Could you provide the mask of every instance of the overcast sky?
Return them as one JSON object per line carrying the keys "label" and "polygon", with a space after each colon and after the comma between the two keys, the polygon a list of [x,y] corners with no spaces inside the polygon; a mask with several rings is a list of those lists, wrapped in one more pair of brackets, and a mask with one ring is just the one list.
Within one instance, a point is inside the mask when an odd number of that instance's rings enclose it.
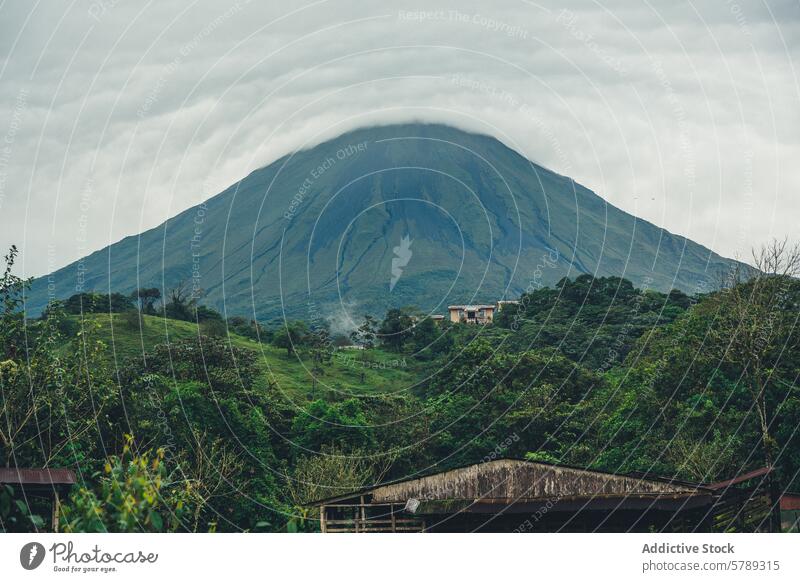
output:
{"label": "overcast sky", "polygon": [[800,238],[800,4],[797,0],[672,2],[532,2],[525,0],[466,2],[304,2],[76,0],[0,2],[0,249],[16,243],[22,251],[19,273],[38,276],[131,234],[150,228],[302,144],[317,142],[356,127],[394,121],[435,121],[492,134],[530,158],[589,187],[616,206],[705,245],[726,256],[747,256],[750,247],[776,237]]}

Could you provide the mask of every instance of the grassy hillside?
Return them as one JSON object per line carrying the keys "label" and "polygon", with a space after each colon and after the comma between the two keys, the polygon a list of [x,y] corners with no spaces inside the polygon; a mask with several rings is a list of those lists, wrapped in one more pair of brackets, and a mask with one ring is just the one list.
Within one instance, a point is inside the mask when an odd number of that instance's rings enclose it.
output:
{"label": "grassy hillside", "polygon": [[[417,369],[414,361],[379,349],[363,350],[342,349],[335,352],[331,361],[316,368],[310,354],[302,352],[288,357],[286,350],[232,333],[227,336],[232,346],[255,351],[260,355],[259,362],[266,382],[273,382],[290,397],[321,396],[328,390],[337,391],[340,395],[396,392],[411,389],[417,377]],[[143,316],[143,326],[133,325],[121,314],[91,314],[83,316],[82,325],[108,346],[109,361],[116,366],[122,366],[131,359],[140,358],[158,344],[173,343],[200,337],[197,324],[154,316]],[[81,326],[81,316],[71,316],[76,325]]]}

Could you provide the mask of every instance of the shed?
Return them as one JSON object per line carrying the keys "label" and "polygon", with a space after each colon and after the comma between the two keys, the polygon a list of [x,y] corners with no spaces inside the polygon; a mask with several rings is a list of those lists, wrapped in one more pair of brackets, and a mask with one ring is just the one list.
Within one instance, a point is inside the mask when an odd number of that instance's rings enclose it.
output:
{"label": "shed", "polygon": [[60,500],[68,491],[71,486],[77,483],[76,475],[72,470],[60,468],[28,468],[6,467],[0,469],[0,485],[9,485],[20,488],[24,496],[47,499],[51,501],[51,526],[53,533],[58,531]]}
{"label": "shed", "polygon": [[[548,531],[761,531],[770,529],[775,524],[770,514],[773,508],[768,488],[768,468],[744,476],[740,479],[705,485],[651,476],[618,474],[583,468],[516,459],[500,459],[452,469],[429,475],[389,483],[316,502],[320,510],[320,524],[322,532],[415,531],[444,532],[484,531],[503,532]],[[734,486],[747,481],[755,484],[749,488],[738,488]]]}

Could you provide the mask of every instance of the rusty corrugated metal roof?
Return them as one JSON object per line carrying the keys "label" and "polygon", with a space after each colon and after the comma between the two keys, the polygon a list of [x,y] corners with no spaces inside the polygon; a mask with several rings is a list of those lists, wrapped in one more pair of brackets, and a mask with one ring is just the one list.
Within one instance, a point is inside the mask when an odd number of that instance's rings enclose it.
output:
{"label": "rusty corrugated metal roof", "polygon": [[33,485],[70,485],[78,483],[74,470],[58,468],[53,469],[43,468],[0,468],[0,483],[10,484]]}
{"label": "rusty corrugated metal roof", "polygon": [[772,467],[767,466],[749,472],[727,480],[709,484],[705,487],[716,490],[726,488],[749,480],[767,475],[773,471]]}

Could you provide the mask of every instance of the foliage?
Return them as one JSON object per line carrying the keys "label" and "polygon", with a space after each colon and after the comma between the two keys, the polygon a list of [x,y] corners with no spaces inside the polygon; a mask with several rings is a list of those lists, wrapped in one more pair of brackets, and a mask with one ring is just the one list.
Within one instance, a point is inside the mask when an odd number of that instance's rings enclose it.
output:
{"label": "foliage", "polygon": [[347,453],[335,447],[323,447],[319,454],[301,456],[296,461],[291,475],[286,475],[286,487],[293,505],[293,511],[297,517],[292,524],[294,528],[308,531],[317,529],[318,524],[308,503],[358,490],[370,484],[379,482],[389,469],[392,460],[373,458],[369,451],[357,449]]}
{"label": "foliage", "polygon": [[122,313],[120,320],[122,325],[128,331],[136,333],[142,331],[147,324],[145,318],[141,312],[137,310],[130,310]]}
{"label": "foliage", "polygon": [[274,332],[272,343],[277,347],[282,348],[287,350],[287,356],[293,356],[297,349],[305,345],[309,339],[309,330],[306,324],[301,321],[290,321]]}
{"label": "foliage", "polygon": [[132,449],[132,439],[128,438],[120,455],[109,458],[102,472],[93,475],[94,488],[79,487],[62,507],[60,526],[64,532],[172,532],[186,529],[185,521],[199,501],[191,482],[168,472],[164,460],[165,453],[163,449],[136,454]]}
{"label": "foliage", "polygon": [[315,365],[315,369],[318,373],[322,364],[331,363],[334,347],[333,342],[327,322],[321,323],[317,323],[305,337],[304,342],[311,350],[312,359]]}
{"label": "foliage", "polygon": [[18,254],[17,247],[12,245],[8,253],[4,258],[6,264],[0,280],[0,337],[0,359],[13,358],[19,353],[20,347],[24,345],[24,315],[22,311],[24,291],[31,285],[31,280],[25,280],[12,273],[14,264]]}
{"label": "foliage", "polygon": [[355,330],[350,334],[350,338],[354,344],[360,346],[365,349],[372,349],[375,345],[377,330],[377,322],[374,317],[368,314],[365,314],[363,323]]}
{"label": "foliage", "polygon": [[410,342],[414,355],[421,360],[430,360],[448,353],[452,349],[455,344],[453,330],[453,326],[445,321],[438,324],[431,318],[425,317],[412,327]]}
{"label": "foliage", "polygon": [[30,505],[36,501],[33,497],[23,497],[19,489],[7,484],[1,484],[0,489],[0,532],[33,532],[41,530],[45,525],[45,521],[42,516],[44,512]]}
{"label": "foliage", "polygon": [[797,320],[796,313],[800,298],[800,286],[795,278],[800,272],[800,245],[790,248],[786,239],[762,247],[754,256],[757,271],[745,280],[744,276],[734,272],[732,284],[713,297],[707,307],[715,311],[715,322],[709,329],[711,354],[724,365],[740,370],[758,418],[764,464],[772,467],[779,446],[772,433],[775,412],[783,402],[786,386],[792,387],[800,369],[799,363],[792,357],[800,347],[800,334],[795,331]]}
{"label": "foliage", "polygon": [[94,338],[91,328],[83,329],[69,342],[62,356],[56,348],[62,341],[56,315],[51,313],[51,319],[40,323],[26,359],[8,359],[0,362],[0,458],[0,464],[41,467],[82,461],[100,449],[103,436],[114,421],[110,421],[103,415],[115,400],[115,388],[101,354],[105,346]]}
{"label": "foliage", "polygon": [[144,314],[153,315],[156,313],[155,306],[157,302],[161,300],[161,291],[157,288],[140,288],[131,292],[130,299],[135,302],[138,303],[140,312]]}
{"label": "foliage", "polygon": [[224,321],[220,318],[210,318],[200,321],[199,328],[200,333],[209,337],[221,338],[227,335],[227,327]]}
{"label": "foliage", "polygon": [[378,329],[380,340],[387,348],[397,352],[401,351],[410,337],[413,324],[413,320],[411,315],[407,309],[395,309],[388,310]]}
{"label": "foliage", "polygon": [[[667,294],[636,288],[626,279],[582,276],[524,294],[518,306],[507,305],[489,326],[436,323],[410,309],[391,309],[380,323],[368,315],[350,339],[364,349],[339,349],[326,324],[291,321],[271,331],[244,317],[224,321],[216,311],[202,306],[182,287],[171,292],[157,318],[154,293],[136,293],[139,310],[94,314],[91,309],[109,310],[108,295],[78,294],[70,305],[52,301],[41,319],[25,320],[21,301],[27,282],[10,274],[17,251],[11,249],[0,285],[0,464],[37,467],[75,467],[91,477],[84,488],[75,490],[62,511],[62,524],[70,531],[314,530],[315,526],[307,501],[427,470],[508,457],[593,467],[616,472],[645,472],[703,482],[727,478],[768,463],[776,465],[784,487],[794,487],[800,468],[799,340],[796,325],[800,283],[766,252],[766,269],[733,278],[720,291],[692,297],[675,290]],[[5,529],[28,532],[41,527],[40,508],[19,504],[18,491],[0,489],[0,519]]]}
{"label": "foliage", "polygon": [[584,400],[601,380],[591,373],[552,350],[535,350],[510,354],[496,350],[485,340],[477,340],[461,351],[432,381],[424,404],[431,431],[430,453],[446,465],[458,465],[479,461],[502,443],[502,456],[522,456],[527,452],[536,451],[545,452],[557,458],[564,458],[580,434],[581,424],[578,415]]}
{"label": "foliage", "polygon": [[573,280],[563,279],[553,288],[543,288],[522,295],[518,305],[505,307],[496,318],[497,325],[513,332],[515,345],[509,349],[526,349],[530,346],[556,348],[569,358],[589,368],[603,372],[622,363],[637,339],[648,330],[674,321],[693,301],[677,289],[666,295],[650,290],[635,289],[630,281],[616,277],[593,278],[589,275],[582,275]]}
{"label": "foliage", "polygon": [[[187,473],[196,475],[195,490],[202,492],[208,506],[196,520],[200,524],[216,520],[215,515],[220,514],[218,527],[223,530],[234,528],[252,528],[267,515],[256,513],[246,500],[250,499],[272,508],[280,506],[274,471],[281,466],[288,453],[285,442],[276,436],[288,432],[288,412],[271,385],[259,386],[260,375],[255,352],[234,347],[222,339],[203,337],[156,347],[142,362],[133,362],[121,372],[127,413],[135,422],[137,439],[149,445],[165,448],[173,462],[179,464]],[[254,471],[253,462],[258,468],[269,467],[273,469]]]}
{"label": "foliage", "polygon": [[72,295],[63,304],[64,311],[69,314],[100,313],[120,313],[132,310],[134,298],[117,292],[106,295],[92,292],[85,292]]}
{"label": "foliage", "polygon": [[[217,322],[224,323],[222,315],[214,309],[198,302],[202,295],[202,290],[192,289],[191,292],[187,281],[183,281],[171,289],[162,310],[163,317],[181,321],[192,321],[201,324],[205,322]],[[216,335],[223,335],[222,327],[210,323],[210,327]],[[144,312],[150,314],[155,313],[152,309]]]}
{"label": "foliage", "polygon": [[330,404],[320,399],[312,401],[294,419],[291,430],[296,434],[295,441],[302,450],[313,452],[320,452],[326,447],[338,447],[347,452],[362,449],[370,450],[376,443],[361,400],[352,397],[341,402]]}
{"label": "foliage", "polygon": [[270,342],[273,334],[258,322],[254,320],[247,320],[246,318],[238,316],[228,317],[228,329],[233,333],[257,341]]}

